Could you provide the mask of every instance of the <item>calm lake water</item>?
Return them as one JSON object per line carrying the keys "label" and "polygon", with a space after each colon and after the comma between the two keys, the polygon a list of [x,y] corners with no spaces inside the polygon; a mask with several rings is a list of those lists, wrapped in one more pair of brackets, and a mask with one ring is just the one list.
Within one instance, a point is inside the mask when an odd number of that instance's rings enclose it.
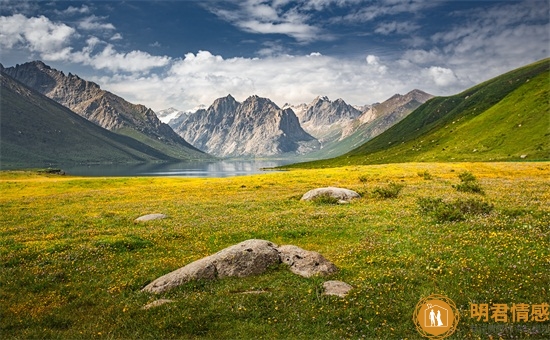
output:
{"label": "calm lake water", "polygon": [[262,168],[269,168],[297,162],[297,159],[291,160],[223,160],[210,162],[202,161],[197,161],[173,163],[160,163],[126,164],[94,165],[74,165],[60,166],[68,175],[83,176],[108,176],[125,177],[129,176],[180,177],[224,177],[237,176],[266,173]]}

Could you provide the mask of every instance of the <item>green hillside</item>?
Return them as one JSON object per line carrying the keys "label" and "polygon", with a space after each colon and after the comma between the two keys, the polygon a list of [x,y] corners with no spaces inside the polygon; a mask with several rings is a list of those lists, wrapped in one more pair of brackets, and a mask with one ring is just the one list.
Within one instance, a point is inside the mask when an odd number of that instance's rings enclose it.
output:
{"label": "green hillside", "polygon": [[494,78],[454,96],[433,98],[384,133],[342,156],[330,159],[293,165],[295,167],[326,167],[353,164],[375,164],[405,162],[450,161],[495,161],[546,160],[550,159],[550,85],[549,81],[550,59],[545,59]]}
{"label": "green hillside", "polygon": [[61,105],[1,73],[0,130],[0,164],[1,168],[24,167],[66,163],[120,163],[124,162],[167,161],[173,158],[143,143],[131,138],[110,132],[83,118]]}

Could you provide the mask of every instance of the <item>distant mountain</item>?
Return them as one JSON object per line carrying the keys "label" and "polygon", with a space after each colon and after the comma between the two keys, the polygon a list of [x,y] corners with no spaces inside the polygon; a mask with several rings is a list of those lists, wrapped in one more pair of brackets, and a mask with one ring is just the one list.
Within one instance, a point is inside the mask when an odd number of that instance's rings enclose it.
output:
{"label": "distant mountain", "polygon": [[67,163],[106,163],[139,162],[166,160],[174,160],[169,156],[153,148],[134,139],[111,132],[91,122],[51,99],[15,80],[3,72],[0,72],[1,93],[0,100],[0,168],[36,167]]}
{"label": "distant mountain", "polygon": [[313,100],[310,104],[302,104],[294,106],[286,104],[283,108],[292,108],[299,119],[301,125],[304,130],[319,140],[323,144],[339,139],[341,135],[342,130],[355,119],[361,115],[361,111],[348,104],[344,100],[340,99],[331,102],[327,96],[319,96]]}
{"label": "distant mountain", "polygon": [[[356,113],[352,115],[344,115],[340,122],[336,125],[323,125],[325,134],[321,149],[308,155],[313,158],[327,158],[339,156],[357,147],[388,129],[433,96],[422,91],[418,90],[413,90],[405,95],[396,94],[382,103],[378,103],[363,106],[364,112],[350,120]],[[345,112],[349,109],[349,105],[334,105],[331,107],[335,107]],[[307,106],[308,108],[317,106]],[[314,103],[319,101],[316,99]]]}
{"label": "distant mountain", "polygon": [[62,72],[51,68],[40,61],[36,61],[4,69],[4,72],[12,77],[70,109],[85,118],[111,131],[131,137],[156,149],[160,152],[176,159],[203,158],[208,157],[188,143],[171,129],[168,125],[161,122],[152,110],[142,105],[131,104],[122,98],[100,88],[97,84],[84,80],[77,76],[70,73],[66,75]]}
{"label": "distant mountain", "polygon": [[156,111],[155,112],[156,116],[158,117],[160,121],[164,123],[168,123],[169,121],[178,117],[182,115],[187,113],[185,112],[172,107],[167,109]]}
{"label": "distant mountain", "polygon": [[217,156],[230,157],[270,156],[286,154],[304,154],[317,148],[319,144],[316,139],[307,133],[301,128],[297,117],[291,109],[281,109],[269,99],[252,96],[240,104],[229,94],[227,97],[217,99],[208,109],[202,109],[182,119],[176,119],[169,122],[175,131],[199,149]]}
{"label": "distant mountain", "polygon": [[550,73],[550,59],[545,59],[494,78],[456,95],[448,97],[436,97],[426,102],[405,118],[375,138],[342,156],[326,160],[294,165],[296,167],[322,167],[349,164],[373,164],[403,162],[434,161],[497,161],[550,160],[550,141],[549,108],[550,88],[548,84]]}

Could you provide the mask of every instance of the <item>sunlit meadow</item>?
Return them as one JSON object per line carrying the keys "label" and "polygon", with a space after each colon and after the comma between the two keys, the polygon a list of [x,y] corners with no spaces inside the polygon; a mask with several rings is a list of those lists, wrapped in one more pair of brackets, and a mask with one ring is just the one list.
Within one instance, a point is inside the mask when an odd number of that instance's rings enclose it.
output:
{"label": "sunlit meadow", "polygon": [[[322,170],[296,170],[220,179],[158,178],[81,178],[29,172],[0,172],[0,337],[5,338],[335,338],[419,338],[411,317],[418,300],[435,292],[453,299],[462,315],[454,338],[499,338],[498,331],[476,332],[470,328],[483,323],[470,317],[470,303],[550,303],[550,162],[525,163],[419,163],[347,167]],[[278,244],[291,244],[319,252],[341,268],[331,279],[344,280],[355,287],[346,298],[322,295],[322,277],[304,278],[292,274],[282,265],[270,269],[266,274],[248,278],[189,283],[159,296],[140,292],[141,288],[155,278],[226,247],[251,238],[267,239]],[[300,201],[301,195],[312,188],[336,185],[358,191],[363,197],[343,205]],[[487,204],[490,209],[480,213],[465,212],[456,220],[433,214],[422,206],[429,198],[449,205],[468,200]],[[541,339],[550,337],[547,321],[543,323],[528,322],[525,326],[546,326],[518,332],[512,336]],[[461,173],[472,173],[483,193],[458,191]],[[148,213],[165,213],[169,218],[145,223],[134,223],[134,219]],[[161,297],[173,302],[146,311],[141,307]],[[399,187],[396,197],[379,194],[385,190]]]}

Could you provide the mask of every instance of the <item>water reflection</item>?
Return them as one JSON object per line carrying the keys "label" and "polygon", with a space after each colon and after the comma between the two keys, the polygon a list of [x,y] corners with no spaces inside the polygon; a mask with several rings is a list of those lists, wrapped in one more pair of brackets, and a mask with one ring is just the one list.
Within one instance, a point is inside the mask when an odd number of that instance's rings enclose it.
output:
{"label": "water reflection", "polygon": [[269,168],[292,163],[296,160],[239,160],[201,161],[169,163],[118,164],[100,165],[69,165],[60,167],[69,175],[82,176],[122,176],[120,177],[133,176],[198,177],[226,177],[265,173],[261,168]]}

